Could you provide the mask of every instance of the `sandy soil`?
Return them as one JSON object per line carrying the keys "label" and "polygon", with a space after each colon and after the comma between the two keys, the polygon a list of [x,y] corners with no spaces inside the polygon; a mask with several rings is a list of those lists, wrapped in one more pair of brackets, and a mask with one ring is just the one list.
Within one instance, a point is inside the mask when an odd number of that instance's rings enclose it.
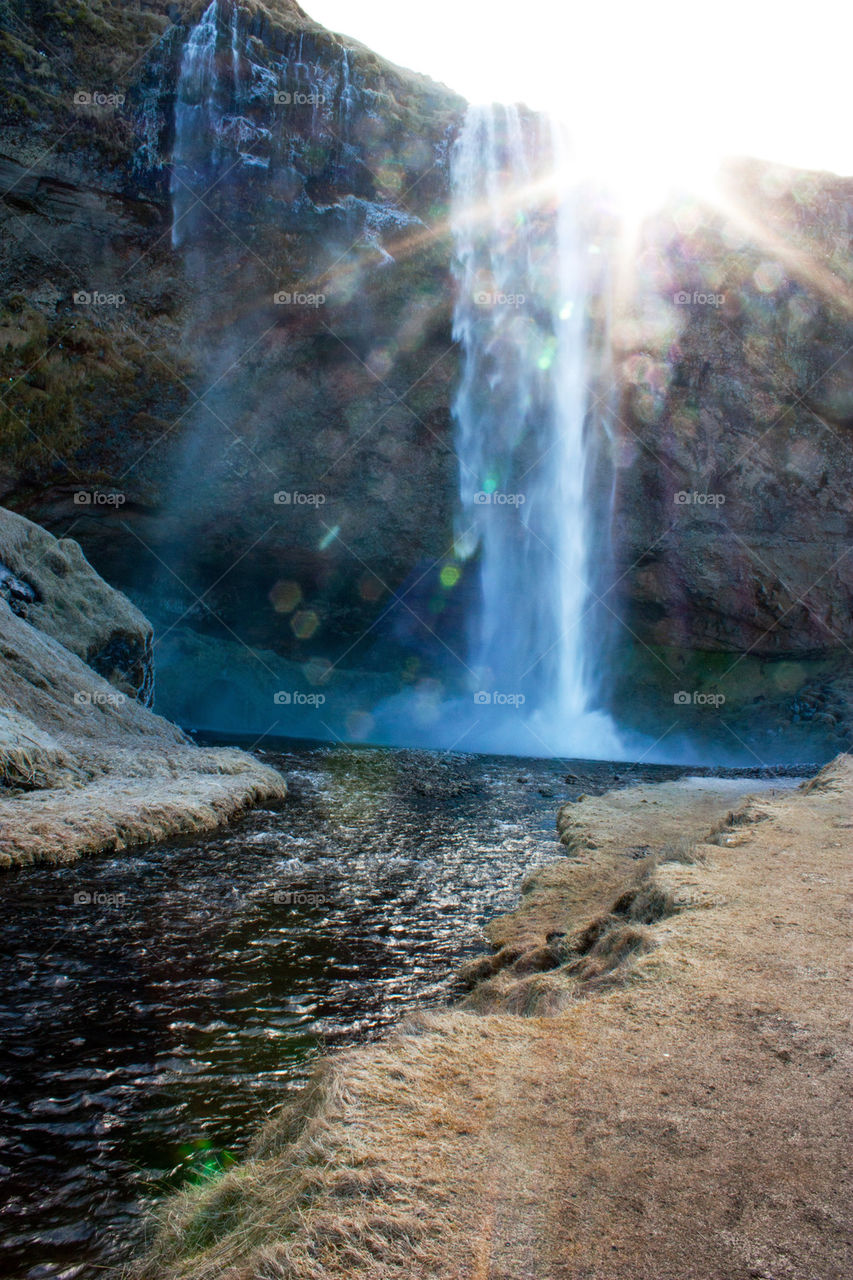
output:
{"label": "sandy soil", "polygon": [[[324,1065],[298,1105],[270,1121],[250,1158],[212,1186],[167,1203],[152,1251],[134,1273],[141,1277],[250,1277],[481,1280],[837,1280],[853,1272],[850,1244],[850,867],[853,848],[853,759],[844,755],[797,791],[764,792],[752,800],[687,782],[618,792],[572,808],[574,857],[538,875],[517,912],[495,923],[493,934],[502,947],[563,949],[556,968],[523,974],[505,965],[469,996],[469,1011],[424,1016],[388,1042],[347,1053]],[[518,989],[534,982],[546,995],[531,1003],[551,1016],[474,1012],[518,1003]],[[605,943],[630,927],[645,940],[626,950]],[[593,891],[590,859],[609,883]],[[658,848],[638,857],[640,844]]]}

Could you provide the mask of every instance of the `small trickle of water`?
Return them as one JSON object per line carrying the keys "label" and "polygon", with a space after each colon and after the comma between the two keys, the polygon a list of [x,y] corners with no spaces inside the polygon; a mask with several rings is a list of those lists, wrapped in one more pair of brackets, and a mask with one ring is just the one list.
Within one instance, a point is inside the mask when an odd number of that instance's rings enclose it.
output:
{"label": "small trickle of water", "polygon": [[349,52],[345,47],[342,52],[341,65],[341,78],[338,102],[338,122],[341,129],[346,129],[350,122],[356,96],[354,87],[352,83]]}
{"label": "small trickle of water", "polygon": [[172,243],[176,247],[183,243],[189,231],[188,217],[197,199],[202,198],[211,180],[217,161],[214,144],[221,134],[221,121],[224,111],[216,62],[219,33],[219,0],[212,0],[185,43],[178,82],[175,109],[175,137],[170,191],[173,214]]}

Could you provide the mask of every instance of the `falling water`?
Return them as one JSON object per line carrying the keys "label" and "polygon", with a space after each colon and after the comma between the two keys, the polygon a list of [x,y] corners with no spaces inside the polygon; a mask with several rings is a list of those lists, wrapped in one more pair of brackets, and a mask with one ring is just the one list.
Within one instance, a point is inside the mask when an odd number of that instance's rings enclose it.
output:
{"label": "falling water", "polygon": [[[232,149],[224,144],[235,131],[228,128],[229,115],[239,83],[240,57],[238,42],[238,7],[232,3],[230,20],[225,24],[220,0],[212,0],[185,42],[178,81],[175,111],[175,137],[170,191],[173,214],[172,243],[176,247],[185,242],[196,220],[194,215],[203,208],[204,197],[221,176],[220,170]],[[225,66],[218,63],[218,48],[227,43],[230,75],[224,75]]]}
{"label": "falling water", "polygon": [[[599,549],[592,545],[588,475],[590,390],[587,366],[589,258],[580,228],[578,192],[570,180],[567,150],[559,128],[541,116],[522,115],[516,106],[470,107],[453,159],[455,270],[458,292],[453,331],[463,350],[463,374],[454,406],[462,517],[457,542],[461,555],[479,554],[480,593],[471,622],[469,661],[480,682],[482,701],[491,700],[490,720],[499,740],[525,726],[548,750],[588,755],[619,755],[620,745],[610,718],[594,706],[591,562]],[[500,706],[508,709],[502,721],[495,713]]]}
{"label": "falling water", "polygon": [[348,50],[344,47],[341,58],[340,87],[338,105],[338,122],[340,127],[345,128],[348,123],[355,104],[355,90],[352,83],[350,61]]}
{"label": "falling water", "polygon": [[263,171],[269,169],[272,152],[292,160],[289,148],[295,137],[335,138],[345,148],[360,93],[346,46],[340,44],[340,59],[326,64],[307,59],[302,32],[289,51],[268,62],[256,60],[249,46],[238,0],[212,0],[184,44],[176,91],[175,128],[170,189],[173,216],[172,247],[194,243],[196,233],[208,214],[213,229],[240,222],[252,202],[263,201],[268,192]]}
{"label": "falling water", "polygon": [[[488,750],[616,757],[622,749],[609,718],[597,708],[592,655],[600,644],[589,585],[591,561],[601,559],[602,547],[592,534],[590,491],[589,257],[579,215],[579,198],[561,131],[546,118],[508,106],[470,108],[453,156],[453,225],[458,292],[453,331],[463,350],[463,374],[454,405],[462,519],[457,538],[459,556],[477,557],[480,597],[472,610],[467,665],[476,675],[481,704],[487,693],[492,707],[481,724],[470,703],[431,707],[432,733]],[[264,194],[273,137],[281,139],[287,117],[275,112],[275,87],[295,110],[306,110],[301,127],[335,137],[344,157],[356,90],[348,53],[326,74],[308,60],[301,40],[273,67],[257,67],[241,38],[236,0],[212,0],[185,43],[177,92],[172,186],[173,242],[201,260],[204,239],[196,235],[205,216],[233,228]],[[252,108],[266,101],[268,126]],[[361,233],[370,233],[370,209]]]}

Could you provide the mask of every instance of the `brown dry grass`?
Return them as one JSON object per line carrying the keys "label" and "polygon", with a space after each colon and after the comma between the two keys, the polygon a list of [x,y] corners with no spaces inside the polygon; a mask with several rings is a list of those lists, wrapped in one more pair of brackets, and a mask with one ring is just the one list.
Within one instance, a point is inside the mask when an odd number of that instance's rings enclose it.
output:
{"label": "brown dry grass", "polygon": [[[382,1044],[352,1051],[324,1064],[304,1098],[264,1129],[249,1159],[216,1182],[167,1203],[150,1253],[131,1272],[139,1280],[439,1280],[800,1280],[839,1280],[851,1272],[848,1235],[850,1083],[848,964],[850,855],[853,850],[853,760],[842,756],[809,787],[745,803],[725,825],[736,845],[699,843],[695,861],[696,791],[668,794],[665,839],[685,838],[692,859],[627,871],[621,895],[606,897],[607,916],[621,916],[621,924],[602,928],[601,912],[588,915],[585,957],[618,929],[634,928],[646,941],[626,952],[617,937],[619,981],[597,989],[572,968],[569,941],[581,939],[579,898],[593,902],[589,884],[575,897],[569,888],[583,867],[567,859],[550,877],[562,907],[539,898],[546,934],[558,916],[566,958],[556,970],[518,977],[509,995],[530,980],[556,993],[554,1017],[456,1012],[422,1017]],[[587,834],[601,849],[614,825],[631,820],[630,799],[621,791],[617,805],[598,807],[600,826]],[[706,836],[725,813],[713,813],[699,800]],[[529,900],[522,936],[537,935]],[[631,921],[631,911],[653,915],[650,923]],[[504,928],[519,937],[518,917]]]}
{"label": "brown dry grass", "polygon": [[[54,774],[49,788],[12,791],[0,797],[0,869],[37,862],[66,863],[84,855],[119,850],[181,834],[212,830],[254,804],[285,797],[286,784],[279,774],[238,751],[204,750],[188,745],[181,747],[166,745],[146,751],[115,745],[101,749],[96,760],[77,749],[75,760],[89,763],[97,775],[84,782],[72,776],[68,786],[58,785]],[[4,754],[2,765],[8,772],[11,756]],[[69,738],[68,749],[73,752],[78,745]]]}

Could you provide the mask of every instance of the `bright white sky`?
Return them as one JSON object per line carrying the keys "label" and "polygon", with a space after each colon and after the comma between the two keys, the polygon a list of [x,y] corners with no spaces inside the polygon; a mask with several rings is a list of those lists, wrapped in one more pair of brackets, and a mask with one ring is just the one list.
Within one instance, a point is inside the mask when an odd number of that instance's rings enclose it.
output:
{"label": "bright white sky", "polygon": [[853,174],[853,109],[850,102],[853,7],[848,0],[588,0],[426,0],[300,0],[311,16],[331,29],[356,38],[390,60],[433,76],[474,101],[517,101],[562,115],[572,126],[576,140],[623,185],[658,188],[662,182],[704,176],[723,154],[749,154],[797,166]]}

